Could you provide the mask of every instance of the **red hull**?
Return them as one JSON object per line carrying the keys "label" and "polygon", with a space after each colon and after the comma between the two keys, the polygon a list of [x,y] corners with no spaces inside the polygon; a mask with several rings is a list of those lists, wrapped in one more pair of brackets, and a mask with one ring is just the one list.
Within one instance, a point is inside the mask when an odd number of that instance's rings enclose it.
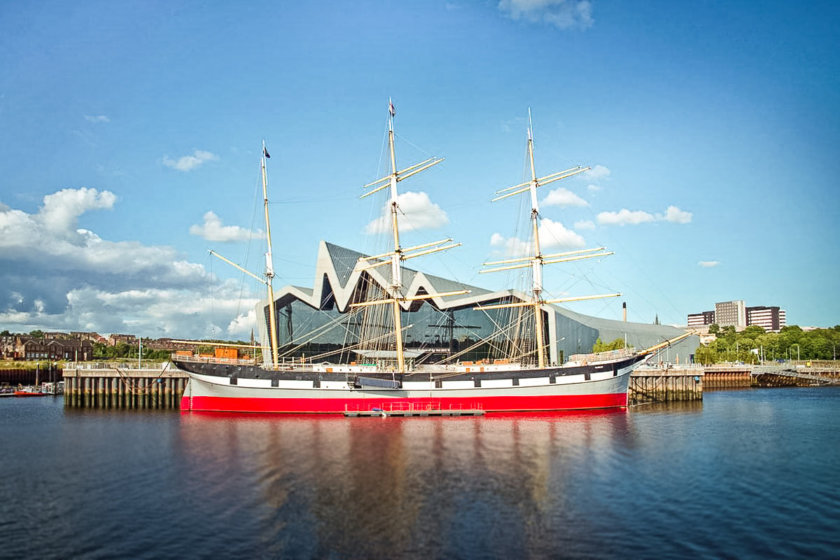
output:
{"label": "red hull", "polygon": [[47,394],[45,393],[34,392],[22,391],[15,391],[14,394],[15,397],[38,397],[47,396]]}
{"label": "red hull", "polygon": [[289,398],[241,398],[204,396],[182,397],[181,410],[230,412],[342,414],[346,411],[368,411],[378,407],[385,410],[431,409],[435,410],[464,409],[478,409],[488,412],[532,412],[614,408],[627,406],[627,393],[612,394],[547,396],[503,396],[462,398],[452,397],[431,399],[415,398],[346,399],[338,398],[299,399]]}

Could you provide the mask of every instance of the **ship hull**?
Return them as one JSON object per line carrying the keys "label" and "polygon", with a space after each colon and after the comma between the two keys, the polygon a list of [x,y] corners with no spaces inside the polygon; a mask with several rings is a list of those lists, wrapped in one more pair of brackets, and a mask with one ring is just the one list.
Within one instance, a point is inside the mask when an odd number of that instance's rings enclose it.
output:
{"label": "ship hull", "polygon": [[634,357],[617,362],[570,368],[555,368],[544,370],[525,370],[454,376],[442,381],[401,381],[398,387],[388,388],[358,386],[348,381],[321,379],[313,382],[298,374],[297,379],[236,378],[190,372],[190,379],[181,400],[181,410],[192,411],[314,414],[340,414],[380,409],[384,411],[434,410],[480,410],[486,413],[564,411],[626,407],[629,377],[642,358]]}

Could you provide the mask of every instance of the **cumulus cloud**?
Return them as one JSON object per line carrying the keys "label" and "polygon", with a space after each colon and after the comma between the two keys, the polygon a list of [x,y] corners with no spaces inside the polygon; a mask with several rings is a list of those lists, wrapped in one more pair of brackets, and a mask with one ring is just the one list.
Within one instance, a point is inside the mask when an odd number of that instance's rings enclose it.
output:
{"label": "cumulus cloud", "polygon": [[595,223],[589,220],[582,220],[574,223],[574,229],[579,230],[594,230],[596,227]]}
{"label": "cumulus cloud", "polygon": [[677,206],[669,206],[666,211],[664,218],[664,220],[670,222],[683,224],[691,222],[692,218],[692,213],[680,210]]}
{"label": "cumulus cloud", "polygon": [[606,225],[637,225],[643,223],[655,221],[655,217],[651,214],[643,211],[632,211],[623,209],[618,212],[602,212],[597,215],[597,220],[599,224]]}
{"label": "cumulus cloud", "polygon": [[563,187],[550,191],[541,204],[544,206],[556,206],[565,207],[574,206],[581,207],[588,206],[588,203],[583,199],[574,193]]}
{"label": "cumulus cloud", "polygon": [[[449,219],[446,213],[436,204],[431,201],[427,193],[423,192],[413,192],[409,191],[398,195],[397,201],[400,211],[398,215],[399,226],[401,231],[407,231],[439,228],[449,223]],[[380,217],[367,224],[364,231],[368,234],[375,234],[391,231],[390,207],[385,207]]]}
{"label": "cumulus cloud", "polygon": [[147,246],[135,241],[110,242],[90,230],[78,228],[78,220],[87,211],[113,208],[117,197],[108,191],[81,188],[62,190],[44,197],[42,205],[35,214],[0,205],[0,322],[5,328],[27,332],[36,328],[46,330],[96,330],[100,332],[127,332],[150,336],[202,337],[214,332],[231,334],[231,317],[237,317],[256,304],[257,297],[240,295],[241,287],[235,282],[222,282],[209,275],[203,266],[188,261],[169,246]]}
{"label": "cumulus cloud", "polygon": [[71,233],[75,232],[78,219],[82,214],[90,210],[103,209],[111,209],[116,201],[116,196],[109,191],[98,192],[96,189],[90,188],[71,189],[67,188],[44,197],[43,204],[37,217],[40,223],[44,228],[53,232],[66,233]]}
{"label": "cumulus cloud", "polygon": [[[602,165],[595,165],[589,170],[583,173],[583,177],[584,177],[588,180],[596,182],[606,179],[611,175],[611,171],[606,167]],[[594,187],[597,189],[596,185],[590,185],[590,188]]]}
{"label": "cumulus cloud", "polygon": [[109,117],[102,115],[84,115],[85,120],[89,122],[96,123],[109,123],[110,121]]}
{"label": "cumulus cloud", "polygon": [[617,225],[621,226],[630,225],[638,225],[644,223],[659,221],[663,221],[683,224],[690,223],[692,219],[692,213],[681,210],[675,206],[669,206],[664,214],[652,214],[648,212],[639,210],[635,211],[631,211],[627,209],[623,209],[617,212],[602,212],[597,215],[597,220],[599,224],[606,225]]}
{"label": "cumulus cloud", "polygon": [[193,154],[180,157],[176,161],[166,156],[163,157],[163,164],[171,168],[184,172],[190,171],[209,161],[217,160],[219,158],[216,155],[210,152],[199,150],[195,150]]}
{"label": "cumulus cloud", "polygon": [[[562,223],[545,218],[541,222],[539,231],[542,250],[551,249],[580,248],[585,246],[585,239],[575,232],[565,227]],[[507,256],[522,256],[531,254],[532,242],[528,240],[522,240],[516,237],[506,238],[497,232],[491,236],[490,245],[501,250]]]}
{"label": "cumulus cloud", "polygon": [[208,211],[203,215],[204,223],[201,225],[192,225],[189,229],[190,234],[199,236],[209,241],[220,242],[228,242],[247,241],[253,238],[261,238],[265,235],[261,232],[253,232],[239,226],[227,226],[223,225],[221,220],[213,211]]}
{"label": "cumulus cloud", "polygon": [[591,3],[585,0],[501,0],[498,5],[499,10],[512,19],[525,21],[531,23],[545,23],[561,29],[577,28],[584,29],[591,27],[593,23]]}
{"label": "cumulus cloud", "polygon": [[717,266],[720,264],[719,261],[699,261],[698,264],[700,267],[707,268],[712,268]]}

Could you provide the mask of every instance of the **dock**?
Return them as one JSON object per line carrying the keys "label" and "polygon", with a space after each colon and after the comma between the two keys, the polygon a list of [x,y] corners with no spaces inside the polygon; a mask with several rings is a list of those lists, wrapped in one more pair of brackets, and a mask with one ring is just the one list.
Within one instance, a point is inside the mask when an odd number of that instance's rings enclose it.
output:
{"label": "dock", "polygon": [[648,402],[696,401],[703,399],[704,381],[704,370],[702,366],[687,365],[679,366],[664,365],[660,366],[641,366],[632,372],[628,390],[628,403],[633,404]]}
{"label": "dock", "polygon": [[180,399],[189,376],[166,362],[155,366],[148,365],[131,367],[125,364],[81,363],[67,364],[63,371],[65,386],[64,403],[67,408],[128,409],[180,409]]}

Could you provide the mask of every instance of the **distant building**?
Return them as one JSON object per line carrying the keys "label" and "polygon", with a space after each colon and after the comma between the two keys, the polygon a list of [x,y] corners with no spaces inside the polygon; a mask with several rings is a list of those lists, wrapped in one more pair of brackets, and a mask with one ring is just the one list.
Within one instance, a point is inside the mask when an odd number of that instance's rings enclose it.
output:
{"label": "distant building", "polygon": [[720,302],[715,304],[715,310],[689,314],[687,318],[687,326],[691,328],[700,329],[705,326],[716,324],[723,326],[733,326],[739,331],[751,325],[761,326],[766,332],[779,332],[781,328],[786,327],[786,312],[777,306],[760,306],[746,307],[742,299],[729,302]]}
{"label": "distant building", "polygon": [[94,343],[107,343],[108,341],[103,337],[99,334],[95,332],[71,332],[69,337],[81,340],[88,340]]}
{"label": "distant building", "polygon": [[0,337],[0,358],[15,358],[15,346],[17,335],[4,335]]}
{"label": "distant building", "polygon": [[782,327],[786,326],[786,312],[777,306],[770,307],[766,306],[746,307],[747,321],[748,326],[754,325],[762,327],[765,331],[772,332],[776,332],[780,331]]}
{"label": "distant building", "polygon": [[721,326],[733,326],[737,329],[747,327],[746,307],[743,300],[735,300],[728,302],[720,302],[715,304],[715,315],[716,323]]}
{"label": "distant building", "polygon": [[108,345],[113,346],[122,343],[133,345],[138,343],[137,339],[135,335],[127,334],[111,334],[108,339]]}
{"label": "distant building", "polygon": [[689,314],[687,320],[687,327],[699,327],[707,325],[715,324],[715,311],[704,311],[704,312],[692,314]]}
{"label": "distant building", "polygon": [[15,357],[27,360],[56,360],[88,361],[93,359],[93,347],[90,341],[85,340],[63,339],[54,338],[50,339],[27,336],[18,336],[16,342]]}

